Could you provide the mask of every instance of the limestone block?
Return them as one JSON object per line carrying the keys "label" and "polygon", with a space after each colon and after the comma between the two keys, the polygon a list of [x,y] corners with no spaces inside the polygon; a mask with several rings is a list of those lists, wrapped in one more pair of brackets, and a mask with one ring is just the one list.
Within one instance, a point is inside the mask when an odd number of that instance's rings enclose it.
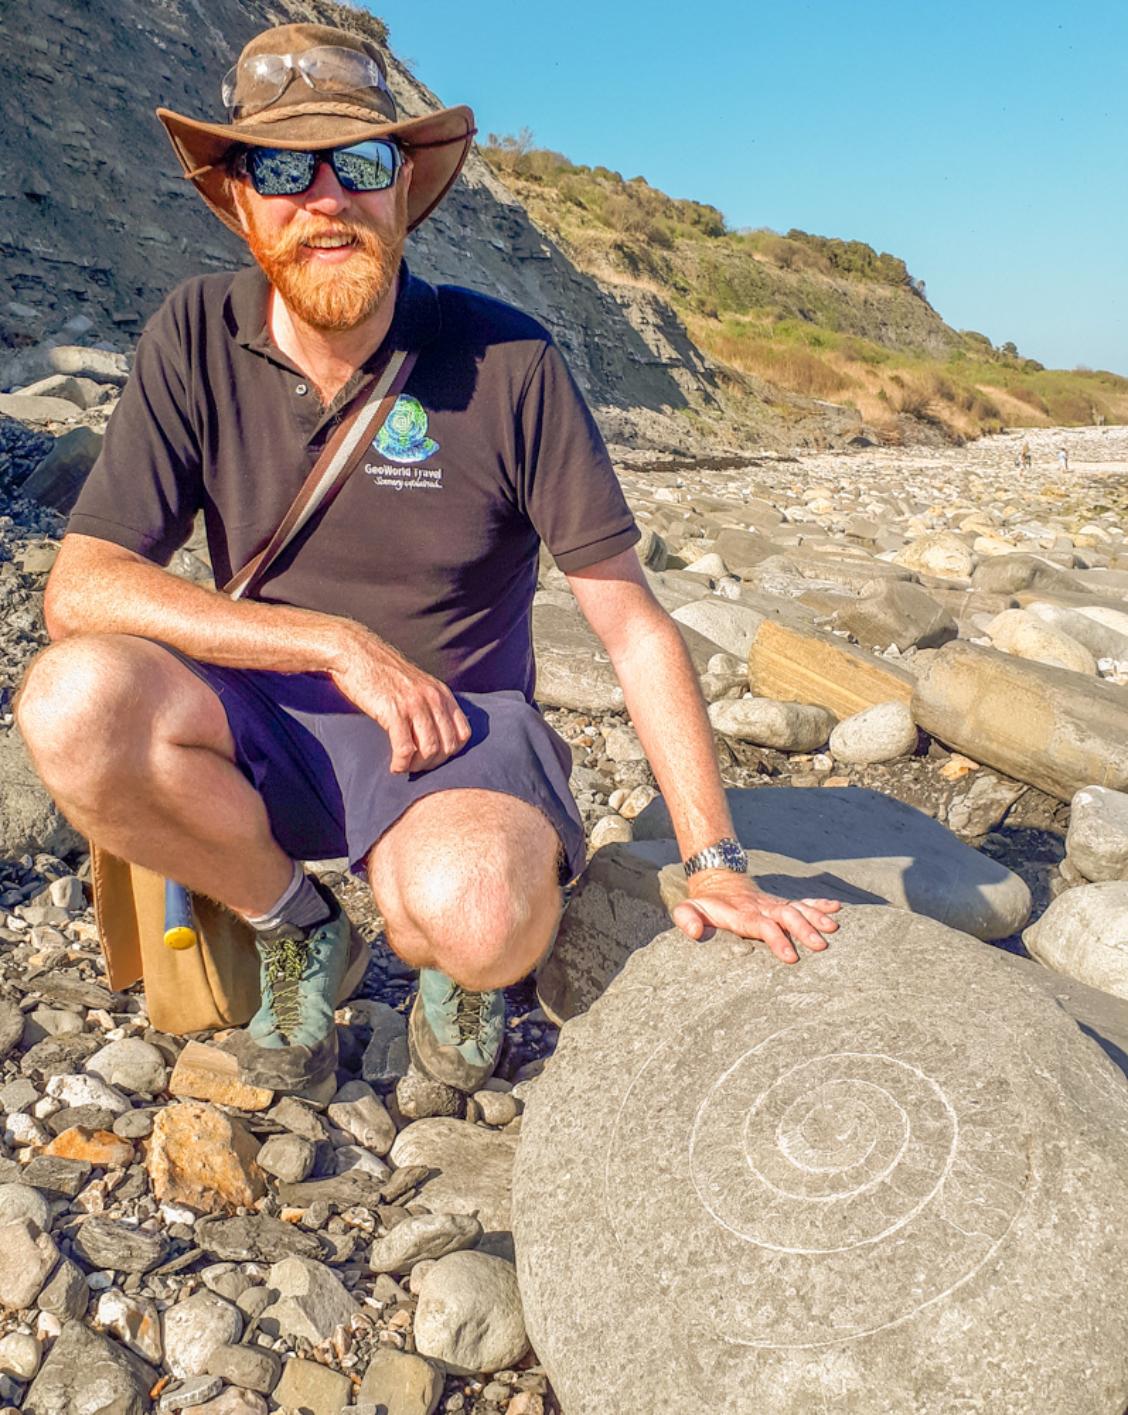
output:
{"label": "limestone block", "polygon": [[1128,1085],[1102,1052],[1013,961],[930,920],[865,905],[848,910],[829,950],[789,967],[766,951],[694,946],[672,931],[635,955],[600,1003],[564,1028],[558,1049],[529,1095],[514,1185],[514,1223],[519,1279],[529,1337],[568,1415],[708,1408],[712,1415],[744,1415],[752,1391],[757,1415],[800,1415],[837,1407],[877,1415],[969,1408],[1062,1415],[1119,1415],[1128,1390]]}
{"label": "limestone block", "polygon": [[391,1151],[391,1160],[397,1168],[419,1165],[429,1167],[433,1173],[418,1189],[419,1200],[433,1212],[476,1216],[487,1234],[509,1232],[510,1182],[517,1137],[504,1132],[492,1131],[455,1118],[439,1117],[418,1120],[401,1131]]}
{"label": "limestone block", "polygon": [[84,426],[70,430],[57,439],[51,449],[22,484],[20,490],[21,495],[64,513],[71,511],[86,478],[101,450],[102,434]]}
{"label": "limestone block", "polygon": [[1128,879],[1128,794],[1093,785],[1077,792],[1072,799],[1066,845],[1068,858],[1086,879],[1093,882]]}
{"label": "limestone block", "polygon": [[772,556],[778,554],[780,547],[766,537],[754,531],[727,527],[719,532],[712,548],[714,553],[720,557],[729,570],[741,575]]}
{"label": "limestone block", "polygon": [[749,651],[749,683],[756,696],[820,705],[840,719],[889,700],[911,701],[914,681],[909,673],[833,635],[797,629],[765,619]]}
{"label": "limestone block", "polygon": [[1048,591],[1077,591],[1081,584],[1074,575],[1041,558],[1026,554],[995,555],[976,567],[971,578],[975,589],[1010,595],[1029,590]]}
{"label": "limestone block", "polygon": [[918,740],[917,729],[908,706],[899,700],[865,709],[837,724],[830,736],[830,749],[837,760],[849,764],[867,764],[892,760],[914,750]]}
{"label": "limestone block", "polygon": [[81,411],[74,403],[62,398],[20,394],[0,393],[0,414],[16,419],[24,423],[34,425],[71,422],[79,416]]}
{"label": "limestone block", "polygon": [[1066,802],[1082,787],[1098,784],[1118,789],[1128,788],[1128,700],[1123,689],[1070,672],[960,641],[945,645],[933,654],[918,679],[912,705],[916,722],[947,745]]}
{"label": "limestone block", "polygon": [[742,658],[746,658],[752,641],[765,615],[742,603],[708,596],[673,610],[672,616],[675,621],[693,628],[728,652]]}
{"label": "limestone block", "polygon": [[[1028,612],[1082,645],[1097,659],[1108,657],[1128,662],[1128,632],[1093,618],[1091,614],[1078,609],[1059,606],[1041,601],[1034,601],[1027,606]],[[1120,616],[1128,628],[1128,614]],[[1106,611],[1115,616],[1118,611]]]}
{"label": "limestone block", "polygon": [[1044,964],[1089,986],[1128,1000],[1128,881],[1112,881],[1079,886],[1058,896],[1038,921],[1023,932],[1023,941],[1029,953]]}

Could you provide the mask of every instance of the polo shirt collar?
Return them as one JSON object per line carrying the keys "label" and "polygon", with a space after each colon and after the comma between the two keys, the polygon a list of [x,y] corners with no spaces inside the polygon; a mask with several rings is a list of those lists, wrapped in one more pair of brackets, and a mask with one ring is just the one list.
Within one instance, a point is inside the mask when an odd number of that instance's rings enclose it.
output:
{"label": "polo shirt collar", "polygon": [[[441,321],[438,294],[434,287],[410,272],[404,259],[401,264],[393,319],[387,335],[368,362],[380,355],[399,349],[417,349],[433,340],[439,333]],[[233,276],[226,300],[229,327],[238,344],[276,359],[280,354],[266,329],[266,304],[270,285],[260,267],[254,265],[241,270]]]}

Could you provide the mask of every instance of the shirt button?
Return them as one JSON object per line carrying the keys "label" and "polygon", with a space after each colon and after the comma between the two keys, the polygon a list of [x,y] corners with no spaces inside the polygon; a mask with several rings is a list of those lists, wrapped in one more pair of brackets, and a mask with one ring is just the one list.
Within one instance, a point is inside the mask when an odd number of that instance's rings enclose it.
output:
{"label": "shirt button", "polygon": [[308,392],[308,385],[303,382],[297,384],[295,388],[295,393],[299,396],[305,396]]}

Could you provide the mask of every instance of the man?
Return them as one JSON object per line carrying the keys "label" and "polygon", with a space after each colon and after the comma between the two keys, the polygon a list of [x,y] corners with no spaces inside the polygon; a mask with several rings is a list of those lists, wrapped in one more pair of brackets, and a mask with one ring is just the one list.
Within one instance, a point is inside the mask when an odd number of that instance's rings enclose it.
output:
{"label": "man", "polygon": [[[456,178],[474,133],[468,108],[399,120],[376,48],[341,30],[303,24],[272,28],[249,43],[222,86],[229,122],[211,125],[158,109],[184,168],[214,212],[245,237],[258,268],[190,280],[175,290],[141,336],[133,374],[73,515],[45,596],[50,645],[31,667],[18,702],[19,724],[43,778],[72,822],[106,849],[220,901],[250,921],[262,956],[262,1007],[231,1043],[250,1081],[292,1091],[329,1079],[337,1062],[333,1013],[348,967],[349,921],[296,861],[341,856],[370,881],[394,950],[422,973],[409,1031],[415,1061],[437,1079],[472,1090],[495,1066],[505,1024],[501,989],[528,974],[550,946],[561,910],[561,883],[584,867],[583,828],[567,786],[570,753],[534,707],[530,614],[542,537],[615,665],[631,715],[664,792],[692,878],[675,920],[695,940],[714,924],[763,940],[786,962],[835,927],[833,900],[787,904],[754,888],[733,834],[695,674],[678,631],[650,594],[632,548],[639,535],[591,418],[546,330],[517,311],[464,289],[426,286],[401,261],[405,235],[433,209]],[[360,467],[244,600],[233,601],[163,570],[202,507],[218,585],[263,548],[352,399],[402,349],[419,358]]]}

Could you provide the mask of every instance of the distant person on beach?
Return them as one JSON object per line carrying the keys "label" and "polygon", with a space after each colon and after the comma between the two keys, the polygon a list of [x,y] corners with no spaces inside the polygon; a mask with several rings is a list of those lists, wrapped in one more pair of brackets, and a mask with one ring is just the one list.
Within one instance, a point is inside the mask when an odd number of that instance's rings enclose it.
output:
{"label": "distant person on beach", "polygon": [[1032,465],[1032,455],[1029,443],[1024,441],[1020,454],[1019,462],[1023,469],[1029,469]]}
{"label": "distant person on beach", "polygon": [[[840,903],[815,897],[789,902],[757,887],[734,829],[696,671],[679,628],[655,598],[633,548],[641,536],[599,431],[549,330],[520,311],[468,288],[427,283],[402,261],[404,241],[452,187],[477,131],[468,107],[399,116],[380,49],[354,32],[307,23],[273,27],[251,40],[221,86],[227,120],[211,123],[158,109],[185,172],[216,217],[246,241],[253,264],[184,281],[147,324],[128,383],[69,524],[45,596],[51,644],[32,664],[16,703],[20,726],[36,765],[69,819],[102,849],[227,906],[250,926],[261,967],[260,1010],[224,1043],[251,1084],[289,1093],[333,1084],[338,1058],[334,1008],[348,993],[351,928],[336,898],[302,863],[342,857],[374,893],[391,948],[421,976],[408,1028],[412,1058],[432,1079],[472,1092],[493,1072],[506,1031],[503,989],[529,975],[553,943],[567,883],[586,867],[584,822],[567,784],[574,757],[536,704],[532,612],[542,542],[607,653],[668,809],[683,860],[688,895],[672,912],[690,944],[719,927],[762,942],[784,963],[825,947]],[[235,599],[165,571],[203,509],[216,584],[247,592]],[[134,154],[138,183],[155,183],[156,155]],[[485,278],[467,258],[468,283]]]}
{"label": "distant person on beach", "polygon": [[1069,471],[1069,460],[1066,447],[1059,447],[1057,458],[1059,466],[1062,471]]}

